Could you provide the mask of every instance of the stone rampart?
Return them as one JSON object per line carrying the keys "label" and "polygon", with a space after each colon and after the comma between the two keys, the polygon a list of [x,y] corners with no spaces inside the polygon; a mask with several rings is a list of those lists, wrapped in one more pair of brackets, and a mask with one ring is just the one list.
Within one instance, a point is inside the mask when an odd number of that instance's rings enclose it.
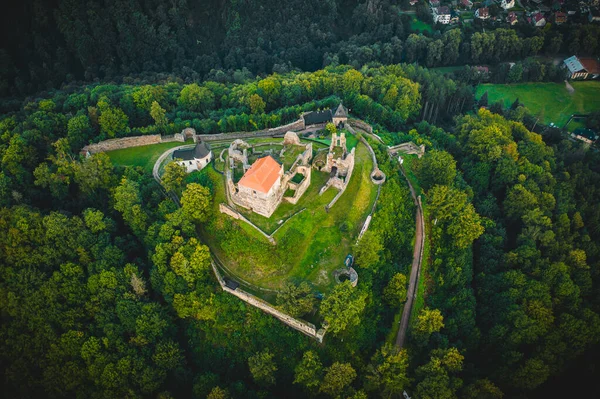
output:
{"label": "stone rampart", "polygon": [[289,124],[269,129],[250,132],[236,132],[213,134],[203,135],[199,135],[200,138],[205,141],[213,141],[226,140],[243,139],[263,137],[270,137],[280,135],[285,135],[286,132],[293,130],[300,130],[304,128],[304,124],[302,118]]}
{"label": "stone rampart", "polygon": [[84,154],[88,153],[93,154],[101,152],[104,152],[132,147],[150,145],[162,142],[161,135],[157,134],[156,135],[152,135],[128,137],[112,139],[107,140],[97,143],[88,145],[82,148],[81,152]]}
{"label": "stone rampart", "polygon": [[353,119],[349,119],[348,121],[350,125],[351,125],[357,128],[365,131],[368,133],[372,134],[373,132],[372,126],[361,120]]}
{"label": "stone rampart", "polygon": [[228,287],[213,261],[210,262],[215,275],[222,289],[227,292],[275,317],[287,325],[322,343],[325,332],[324,328],[317,330],[314,324],[303,321],[292,317],[275,308],[265,301],[243,290],[239,287],[235,289],[232,289]]}

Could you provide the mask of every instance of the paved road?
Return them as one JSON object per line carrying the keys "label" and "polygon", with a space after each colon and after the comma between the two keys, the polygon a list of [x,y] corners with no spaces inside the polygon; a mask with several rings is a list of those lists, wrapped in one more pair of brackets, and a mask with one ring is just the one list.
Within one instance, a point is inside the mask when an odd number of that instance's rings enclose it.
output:
{"label": "paved road", "polygon": [[423,215],[420,197],[417,197],[415,191],[405,173],[401,164],[400,169],[407,181],[414,201],[417,207],[416,220],[416,228],[414,250],[408,289],[407,292],[407,300],[405,304],[400,323],[400,327],[396,339],[396,345],[400,350],[404,345],[413,304],[417,294],[417,288],[419,279],[423,253],[423,249],[425,236]]}

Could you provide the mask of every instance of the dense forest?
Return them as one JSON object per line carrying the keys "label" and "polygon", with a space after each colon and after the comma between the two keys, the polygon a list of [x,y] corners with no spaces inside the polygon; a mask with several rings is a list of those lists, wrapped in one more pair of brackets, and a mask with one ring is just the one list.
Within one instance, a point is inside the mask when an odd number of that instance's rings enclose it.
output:
{"label": "dense forest", "polygon": [[[357,68],[370,63],[387,64],[405,62],[431,67],[516,61],[540,54],[551,56],[559,54],[600,55],[600,28],[596,25],[549,25],[543,30],[524,24],[517,25],[514,29],[481,27],[477,25],[460,27],[437,25],[432,33],[411,30],[410,16],[399,11],[408,6],[408,1],[376,0],[291,0],[284,2],[269,0],[190,1],[186,0],[163,1],[63,0],[59,1],[9,0],[3,9],[0,26],[0,96],[19,96],[77,81],[116,80],[134,76],[146,82],[156,81],[163,73],[171,73],[187,82],[202,79],[240,82],[257,74],[284,73],[293,70],[314,71],[329,65],[349,64]],[[562,75],[549,64],[541,68],[539,60],[532,60],[525,64],[525,74],[510,79],[561,80]],[[428,20],[431,16],[424,2],[417,7],[419,17]]]}
{"label": "dense forest", "polygon": [[[544,383],[575,367],[585,352],[596,349],[600,337],[599,278],[600,246],[594,238],[600,230],[600,157],[548,128],[541,135],[528,130],[528,111],[517,102],[511,109],[477,110],[469,87],[412,64],[360,69],[340,65],[315,72],[278,74],[237,84],[212,81],[184,85],[173,81],[155,85],[97,84],[50,91],[47,95],[23,102],[19,110],[2,116],[0,123],[0,253],[1,363],[3,391],[11,397],[251,397],[400,397],[404,389],[418,398],[493,398],[543,395]],[[410,264],[415,210],[406,182],[382,145],[372,142],[382,170],[388,175],[368,237],[371,252],[357,259],[361,282],[355,290],[343,283],[321,302],[334,325],[322,346],[220,290],[210,270],[208,249],[197,237],[196,228],[205,222],[212,183],[200,172],[178,182],[182,207],[178,207],[141,168],[114,167],[105,153],[83,158],[77,154],[82,145],[106,138],[155,133],[171,134],[191,125],[202,133],[258,129],[292,121],[303,111],[333,106],[341,100],[389,144],[411,140],[429,149],[413,166],[424,197],[430,242],[427,257],[425,305],[411,325],[408,348],[400,351],[385,341],[406,295],[406,278]],[[289,299],[283,295],[278,305],[295,311],[293,288]]]}

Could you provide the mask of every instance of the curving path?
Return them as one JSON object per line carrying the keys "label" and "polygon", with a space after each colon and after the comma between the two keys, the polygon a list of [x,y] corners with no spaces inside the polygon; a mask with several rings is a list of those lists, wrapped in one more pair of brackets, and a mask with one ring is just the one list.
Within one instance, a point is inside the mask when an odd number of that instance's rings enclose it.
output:
{"label": "curving path", "polygon": [[414,202],[417,207],[415,240],[412,265],[407,293],[407,298],[400,322],[400,326],[395,343],[400,350],[404,345],[412,308],[417,294],[417,288],[420,275],[425,237],[424,221],[421,200],[420,196],[417,198],[415,191],[406,175],[402,165],[400,165],[400,170],[408,183]]}

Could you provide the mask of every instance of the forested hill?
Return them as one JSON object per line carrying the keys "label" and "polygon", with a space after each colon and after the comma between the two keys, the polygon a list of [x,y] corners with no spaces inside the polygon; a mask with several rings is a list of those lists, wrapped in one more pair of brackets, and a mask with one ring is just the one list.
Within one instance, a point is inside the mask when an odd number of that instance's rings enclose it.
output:
{"label": "forested hill", "polygon": [[322,67],[324,52],[337,42],[365,29],[370,30],[369,37],[382,37],[403,36],[403,30],[398,13],[383,12],[383,8],[390,8],[388,2],[370,0],[367,4],[359,4],[359,0],[291,0],[284,2],[273,0],[209,0],[203,1],[177,0],[166,2],[159,0],[140,1],[90,0],[41,1],[31,0],[19,1],[11,0],[10,10],[2,13],[2,55],[4,92],[17,76],[17,91],[23,92],[58,84],[70,79],[88,79],[128,75],[143,72],[175,72],[182,76],[194,78],[202,77],[212,69],[239,69],[246,67],[255,73],[271,72],[274,66],[280,70],[289,68],[290,64],[303,70],[314,70]]}
{"label": "forested hill", "polygon": [[[399,11],[408,8],[408,0],[225,0],[194,1],[190,0],[124,0],[8,0],[0,16],[0,96],[21,96],[74,81],[113,80],[118,82],[127,76],[137,76],[148,82],[159,73],[171,73],[187,82],[203,79],[240,82],[256,74],[281,73],[294,69],[313,71],[329,65],[348,64],[358,68],[373,61],[387,64],[405,62],[430,67],[515,61],[538,55],[577,54],[600,55],[600,27],[588,24],[550,25],[542,30],[523,24],[509,29],[478,26],[435,25],[433,31],[419,32],[411,23],[412,16]],[[422,1],[416,5],[418,19],[431,23],[430,7]],[[561,81],[561,75],[549,63],[546,79]],[[532,80],[542,80],[538,73],[533,73]]]}

